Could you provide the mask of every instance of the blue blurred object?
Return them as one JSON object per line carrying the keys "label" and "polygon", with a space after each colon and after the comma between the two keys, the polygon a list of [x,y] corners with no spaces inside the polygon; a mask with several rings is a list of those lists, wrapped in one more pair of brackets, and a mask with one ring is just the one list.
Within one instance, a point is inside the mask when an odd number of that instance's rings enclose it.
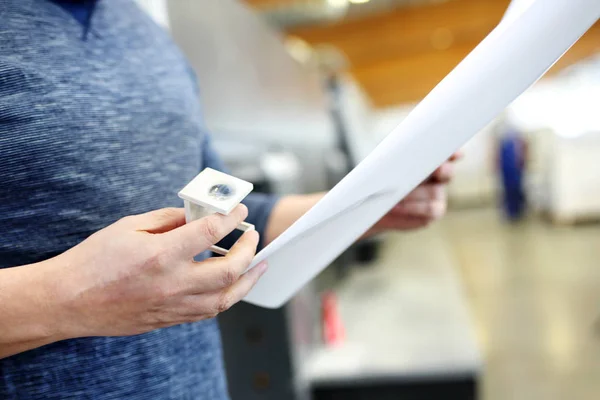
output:
{"label": "blue blurred object", "polygon": [[503,202],[504,210],[508,219],[512,221],[516,221],[522,217],[525,211],[526,205],[523,183],[523,178],[525,166],[525,142],[517,130],[510,129],[501,137],[499,149],[500,173],[504,190],[503,197]]}

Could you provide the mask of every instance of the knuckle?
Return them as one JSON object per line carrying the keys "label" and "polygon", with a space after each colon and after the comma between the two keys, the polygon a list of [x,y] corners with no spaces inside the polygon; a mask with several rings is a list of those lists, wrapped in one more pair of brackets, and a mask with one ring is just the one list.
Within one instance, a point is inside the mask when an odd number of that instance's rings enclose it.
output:
{"label": "knuckle", "polygon": [[117,222],[117,224],[122,225],[129,225],[133,224],[135,220],[135,216],[128,215],[128,216],[121,217]]}
{"label": "knuckle", "polygon": [[169,253],[166,249],[159,248],[155,248],[149,255],[146,264],[147,266],[153,269],[162,269],[166,267],[170,264],[170,260]]}
{"label": "knuckle", "polygon": [[219,241],[220,235],[220,230],[217,223],[213,217],[209,217],[204,219],[204,220],[200,227],[202,233],[210,242],[215,243]]}
{"label": "knuckle", "polygon": [[215,306],[216,313],[219,314],[226,311],[234,304],[234,300],[230,292],[228,291],[223,291],[219,296],[217,302]]}
{"label": "knuckle", "polygon": [[152,289],[153,294],[152,298],[160,303],[163,303],[174,296],[174,292],[171,288],[166,285],[162,284],[159,284],[155,286],[153,290]]}
{"label": "knuckle", "polygon": [[238,277],[237,273],[233,267],[229,264],[227,264],[225,268],[222,270],[221,277],[223,287],[228,287],[232,285],[237,281]]}

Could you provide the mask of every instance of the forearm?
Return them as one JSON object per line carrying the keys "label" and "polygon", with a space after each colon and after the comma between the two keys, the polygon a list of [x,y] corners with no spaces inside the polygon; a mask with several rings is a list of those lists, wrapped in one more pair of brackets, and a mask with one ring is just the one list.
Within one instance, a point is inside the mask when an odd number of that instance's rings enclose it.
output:
{"label": "forearm", "polygon": [[[365,233],[360,239],[364,239],[382,232],[393,230],[411,230],[423,227],[444,214],[446,209],[446,198],[444,187],[453,176],[453,163],[462,157],[462,152],[458,151],[451,156],[448,162],[441,165],[431,176],[408,195],[393,209]],[[264,244],[267,245],[283,232],[310,209],[326,194],[324,192],[315,194],[290,196],[284,197],[277,202],[271,212],[264,234]]]}
{"label": "forearm", "polygon": [[[314,194],[287,196],[282,198],[274,207],[268,222],[266,230],[266,236],[265,245],[267,245],[282,233],[311,208],[326,194],[324,193],[316,193]],[[365,239],[386,230],[376,226],[367,231],[360,239]]]}
{"label": "forearm", "polygon": [[325,193],[314,193],[316,194],[286,196],[280,199],[274,207],[269,218],[265,234],[265,245],[270,243],[310,209],[323,197]]}
{"label": "forearm", "polygon": [[62,321],[58,310],[60,306],[60,297],[51,283],[57,280],[52,276],[51,261],[41,263],[12,268],[0,269],[0,359],[67,338],[58,329]]}

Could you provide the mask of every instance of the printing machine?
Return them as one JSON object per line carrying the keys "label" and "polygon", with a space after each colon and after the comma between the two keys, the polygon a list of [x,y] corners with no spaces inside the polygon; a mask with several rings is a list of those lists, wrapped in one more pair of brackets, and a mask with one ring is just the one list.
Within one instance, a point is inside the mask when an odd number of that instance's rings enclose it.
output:
{"label": "printing machine", "polygon": [[[241,2],[230,0],[179,0],[164,3],[167,25],[173,37],[188,58],[198,78],[207,126],[215,139],[215,145],[233,174],[255,183],[256,190],[280,194],[321,191],[332,187],[361,158],[360,151],[375,144],[366,144],[367,116],[358,121],[356,109],[348,105],[348,85],[334,77],[329,80],[317,71],[295,61],[286,50],[282,38]],[[340,275],[334,271],[347,271],[349,265],[355,265],[356,254],[341,258],[328,270],[280,310],[266,310],[242,302],[219,317],[230,392],[233,400],[271,399],[307,400],[312,399],[370,399],[382,389],[391,397],[403,393],[423,393],[438,376],[406,373],[411,370],[411,363],[402,363],[402,371],[388,370],[381,380],[376,367],[341,376],[335,373],[341,359],[354,357],[351,350],[346,349],[332,355],[321,342],[321,306],[319,292],[324,288],[340,285]],[[477,367],[469,363],[465,373],[444,375],[441,381],[467,394],[452,398],[468,400],[474,398]],[[346,307],[354,302],[352,285],[343,290]],[[461,305],[461,298],[450,293],[447,303]]]}

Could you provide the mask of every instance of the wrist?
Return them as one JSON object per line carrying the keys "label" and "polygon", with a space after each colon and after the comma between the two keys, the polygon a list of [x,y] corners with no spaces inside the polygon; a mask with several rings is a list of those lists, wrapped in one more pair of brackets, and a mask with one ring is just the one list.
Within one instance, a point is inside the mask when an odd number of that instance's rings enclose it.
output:
{"label": "wrist", "polygon": [[43,262],[24,266],[0,269],[0,359],[19,353],[55,342],[69,338],[69,334],[63,329],[60,309],[61,305],[59,298],[54,293],[55,282],[61,277],[50,274],[48,262]]}
{"label": "wrist", "polygon": [[290,195],[280,198],[271,211],[265,231],[264,245],[268,244],[276,238],[307,212],[311,208],[324,196],[324,193],[314,193],[316,194]]}
{"label": "wrist", "polygon": [[36,301],[38,307],[39,313],[40,330],[46,333],[46,339],[52,342],[79,337],[75,330],[76,324],[73,320],[69,311],[72,307],[73,296],[71,296],[69,286],[67,282],[58,262],[58,258],[54,258],[43,262],[35,266],[37,270],[35,287],[40,288]]}

